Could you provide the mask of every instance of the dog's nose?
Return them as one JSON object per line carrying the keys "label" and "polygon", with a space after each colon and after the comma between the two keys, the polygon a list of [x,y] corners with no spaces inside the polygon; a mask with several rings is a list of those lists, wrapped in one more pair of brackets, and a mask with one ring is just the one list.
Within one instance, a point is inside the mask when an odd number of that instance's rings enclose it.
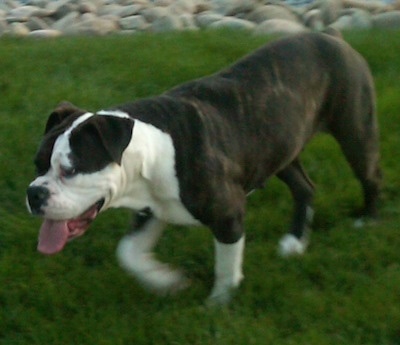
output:
{"label": "dog's nose", "polygon": [[27,199],[32,213],[38,215],[43,213],[42,209],[41,209],[46,203],[50,195],[48,188],[40,186],[32,186],[27,189]]}

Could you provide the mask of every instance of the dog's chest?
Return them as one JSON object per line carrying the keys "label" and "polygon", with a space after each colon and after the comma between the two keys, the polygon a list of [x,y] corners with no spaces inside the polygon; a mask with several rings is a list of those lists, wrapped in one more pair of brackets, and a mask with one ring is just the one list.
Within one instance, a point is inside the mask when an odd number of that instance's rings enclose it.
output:
{"label": "dog's chest", "polygon": [[120,186],[121,194],[114,201],[112,207],[127,207],[138,211],[145,208],[150,208],[155,216],[159,219],[168,223],[187,225],[196,225],[201,224],[190,213],[183,204],[180,198],[180,189],[175,167],[175,151],[171,136],[148,124],[146,124],[136,119],[132,140],[124,154],[122,168],[126,175],[126,185]]}

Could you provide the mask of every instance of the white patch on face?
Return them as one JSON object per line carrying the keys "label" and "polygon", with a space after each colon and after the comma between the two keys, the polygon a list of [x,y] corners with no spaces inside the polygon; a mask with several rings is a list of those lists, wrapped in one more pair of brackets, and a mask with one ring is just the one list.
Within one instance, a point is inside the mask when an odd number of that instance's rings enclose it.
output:
{"label": "white patch on face", "polygon": [[72,125],[63,133],[58,137],[54,145],[50,162],[51,164],[50,168],[46,174],[39,177],[32,182],[30,186],[43,186],[49,189],[50,195],[46,205],[42,207],[45,218],[56,220],[60,220],[76,218],[101,199],[109,200],[113,190],[117,189],[118,179],[120,169],[117,164],[111,164],[98,172],[90,174],[79,174],[69,177],[63,176],[63,170],[73,167],[70,158],[71,150],[69,142],[69,138],[73,129],[94,115],[93,113],[85,113],[74,121]]}

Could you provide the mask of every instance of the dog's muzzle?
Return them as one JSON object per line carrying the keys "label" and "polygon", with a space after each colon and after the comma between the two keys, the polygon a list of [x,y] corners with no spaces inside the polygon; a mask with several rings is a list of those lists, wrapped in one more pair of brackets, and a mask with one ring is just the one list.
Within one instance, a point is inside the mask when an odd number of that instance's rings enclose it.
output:
{"label": "dog's muzzle", "polygon": [[48,188],[41,186],[30,186],[27,190],[27,200],[31,213],[35,215],[43,215],[43,211],[41,207],[46,206],[48,200],[50,196],[50,192]]}

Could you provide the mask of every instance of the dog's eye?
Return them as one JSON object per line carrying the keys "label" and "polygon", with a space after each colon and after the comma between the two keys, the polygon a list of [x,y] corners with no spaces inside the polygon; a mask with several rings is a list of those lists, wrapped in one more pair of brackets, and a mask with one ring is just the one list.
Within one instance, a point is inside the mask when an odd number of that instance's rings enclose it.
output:
{"label": "dog's eye", "polygon": [[70,178],[76,175],[76,169],[73,167],[69,167],[61,166],[60,169],[60,173],[61,177],[68,178]]}

